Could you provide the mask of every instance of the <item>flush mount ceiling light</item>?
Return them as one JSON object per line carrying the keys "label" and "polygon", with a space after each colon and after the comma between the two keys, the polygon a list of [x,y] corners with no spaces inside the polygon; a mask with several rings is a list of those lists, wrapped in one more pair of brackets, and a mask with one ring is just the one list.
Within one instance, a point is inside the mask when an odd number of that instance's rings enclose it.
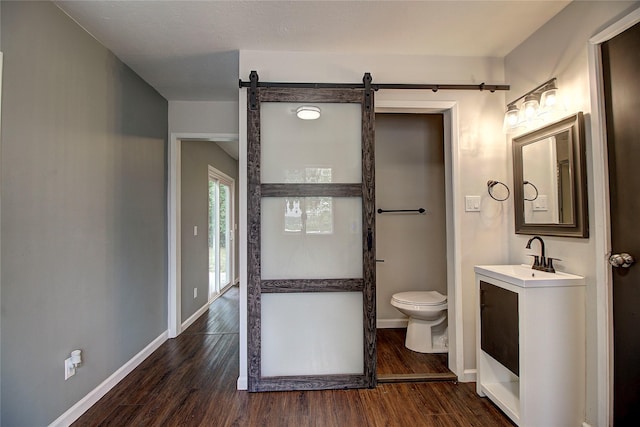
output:
{"label": "flush mount ceiling light", "polygon": [[[511,102],[507,106],[504,122],[504,131],[507,133],[512,133],[521,128],[526,127],[530,127],[541,122],[544,115],[555,111],[560,112],[564,110],[559,94],[556,78],[552,78]],[[518,102],[522,100],[522,105],[518,107]]]}
{"label": "flush mount ceiling light", "polygon": [[320,108],[315,106],[309,105],[304,105],[297,108],[296,113],[297,117],[303,120],[315,120],[319,118],[321,114]]}

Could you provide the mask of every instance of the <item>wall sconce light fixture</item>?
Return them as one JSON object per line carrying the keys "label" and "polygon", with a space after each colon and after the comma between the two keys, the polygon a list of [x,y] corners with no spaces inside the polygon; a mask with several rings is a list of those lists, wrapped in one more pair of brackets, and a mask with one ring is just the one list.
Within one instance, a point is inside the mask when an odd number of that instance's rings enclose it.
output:
{"label": "wall sconce light fixture", "polygon": [[321,114],[320,108],[315,106],[309,105],[304,105],[297,108],[296,113],[297,117],[303,120],[315,120],[319,118]]}
{"label": "wall sconce light fixture", "polygon": [[[526,127],[530,127],[540,121],[547,114],[554,111],[563,111],[564,108],[559,97],[559,92],[557,84],[557,79],[554,77],[518,98],[507,104],[507,110],[505,114],[503,129],[507,133],[512,133],[521,128]],[[522,104],[518,108],[518,102],[522,100]]]}

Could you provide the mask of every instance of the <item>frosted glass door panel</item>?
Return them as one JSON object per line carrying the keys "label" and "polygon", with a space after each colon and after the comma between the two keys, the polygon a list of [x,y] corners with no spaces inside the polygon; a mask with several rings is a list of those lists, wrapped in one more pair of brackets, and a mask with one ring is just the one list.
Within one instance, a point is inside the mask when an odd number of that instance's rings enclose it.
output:
{"label": "frosted glass door panel", "polygon": [[262,342],[261,365],[262,376],[322,375],[341,374],[362,374],[364,370],[363,333],[363,309],[362,292],[326,292],[320,293],[262,294],[261,333]]}
{"label": "frosted glass door panel", "polygon": [[261,183],[361,183],[361,104],[344,104],[322,103],[317,104],[321,109],[321,117],[316,120],[302,120],[296,117],[296,109],[304,104],[296,103],[262,102],[261,107],[260,131],[261,155]]}
{"label": "frosted glass door panel", "polygon": [[363,278],[362,267],[363,263],[362,242],[362,198],[316,197],[290,197],[288,198],[263,198],[261,213],[261,279]]}

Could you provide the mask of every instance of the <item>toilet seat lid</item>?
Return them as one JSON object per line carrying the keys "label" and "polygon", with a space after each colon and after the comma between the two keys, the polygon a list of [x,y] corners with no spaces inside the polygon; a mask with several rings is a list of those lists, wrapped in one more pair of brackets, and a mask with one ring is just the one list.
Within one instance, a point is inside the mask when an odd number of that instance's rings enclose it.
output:
{"label": "toilet seat lid", "polygon": [[392,299],[397,302],[402,303],[420,306],[427,306],[443,304],[447,301],[447,297],[436,291],[412,291],[408,292],[402,292],[393,295]]}

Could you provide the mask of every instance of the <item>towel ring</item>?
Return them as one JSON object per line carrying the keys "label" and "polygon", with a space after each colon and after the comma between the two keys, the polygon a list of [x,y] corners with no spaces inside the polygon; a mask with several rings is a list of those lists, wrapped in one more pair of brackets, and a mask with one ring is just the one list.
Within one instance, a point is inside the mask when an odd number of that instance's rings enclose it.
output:
{"label": "towel ring", "polygon": [[533,198],[529,199],[524,196],[524,193],[523,195],[523,199],[526,201],[533,201],[537,199],[539,194],[537,187],[532,183],[529,181],[524,181],[523,184],[523,186],[528,184],[533,187],[533,188],[535,191],[535,195]]}
{"label": "towel ring", "polygon": [[[491,198],[497,201],[504,201],[508,199],[510,195],[510,191],[507,185],[499,181],[493,180],[489,180],[487,183],[488,190],[488,194],[489,194]],[[499,198],[495,197],[493,193],[493,189],[495,185],[500,185],[504,187],[507,191],[507,195],[503,198]]]}

